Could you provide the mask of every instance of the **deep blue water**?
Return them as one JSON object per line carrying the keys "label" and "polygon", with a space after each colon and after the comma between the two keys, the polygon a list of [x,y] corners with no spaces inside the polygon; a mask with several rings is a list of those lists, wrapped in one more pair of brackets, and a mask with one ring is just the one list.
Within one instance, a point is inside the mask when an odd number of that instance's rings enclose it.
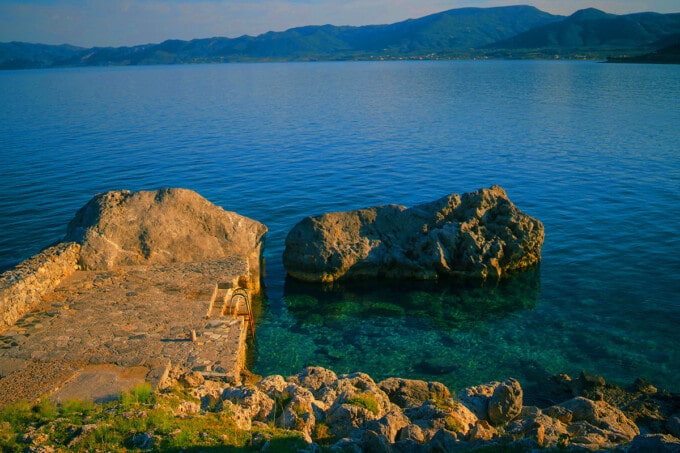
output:
{"label": "deep blue water", "polygon": [[[495,61],[487,62],[429,62],[246,64],[21,71],[0,71],[0,267],[8,267],[61,238],[73,213],[96,193],[115,189],[192,188],[220,206],[268,224],[266,298],[261,308],[251,366],[259,374],[292,374],[313,363],[341,372],[364,370],[378,379],[393,376],[439,380],[455,389],[513,375],[528,386],[552,373],[588,370],[615,382],[628,383],[638,376],[680,392],[680,120],[680,72],[676,66],[605,64],[583,62]],[[496,288],[380,284],[336,287],[330,291],[286,281],[281,261],[286,232],[305,215],[391,203],[410,205],[495,184],[502,185],[519,208],[543,221],[547,234],[540,268]]]}

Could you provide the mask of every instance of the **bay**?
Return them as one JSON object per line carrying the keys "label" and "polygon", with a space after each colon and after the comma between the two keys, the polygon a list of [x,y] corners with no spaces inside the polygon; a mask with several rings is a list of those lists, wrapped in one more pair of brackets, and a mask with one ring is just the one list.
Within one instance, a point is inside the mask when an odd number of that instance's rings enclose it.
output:
{"label": "bay", "polygon": [[[531,386],[552,373],[590,371],[622,384],[640,377],[679,392],[680,344],[680,174],[680,74],[675,66],[546,61],[467,61],[463,62],[352,62],[208,65],[0,71],[0,268],[7,268],[61,238],[73,213],[96,193],[116,189],[191,188],[220,206],[264,222],[270,229],[267,239],[267,289],[258,314],[257,336],[249,366],[259,374],[291,374],[310,364],[326,366],[340,373],[361,370],[377,378],[396,376],[442,381],[453,389],[512,376]],[[410,205],[497,184],[502,185],[521,210],[544,221],[546,237],[540,268],[497,288],[474,288],[397,284],[343,285],[328,291],[287,281],[280,259],[287,231],[304,216],[389,203]]]}

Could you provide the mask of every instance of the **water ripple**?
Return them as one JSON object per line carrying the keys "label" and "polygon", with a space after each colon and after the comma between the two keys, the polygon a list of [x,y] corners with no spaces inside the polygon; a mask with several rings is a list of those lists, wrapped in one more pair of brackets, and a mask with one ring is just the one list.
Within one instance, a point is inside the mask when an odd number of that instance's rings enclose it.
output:
{"label": "water ripple", "polygon": [[[95,193],[122,188],[134,190],[176,186],[192,188],[215,203],[266,223],[270,229],[267,244],[267,308],[260,320],[257,371],[291,374],[307,363],[326,364],[340,370],[356,367],[369,372],[437,379],[455,386],[514,376],[530,381],[545,373],[592,369],[623,381],[643,374],[677,390],[680,302],[680,229],[680,161],[678,153],[680,115],[674,101],[680,97],[675,67],[552,62],[404,62],[228,65],[0,72],[0,176],[0,267],[10,266],[63,236],[69,218]],[[500,183],[522,210],[543,220],[547,231],[538,290],[521,299],[491,291],[442,296],[443,292],[406,292],[405,306],[394,305],[392,296],[349,293],[345,311],[353,307],[352,297],[364,300],[362,310],[427,312],[439,306],[446,320],[457,314],[466,320],[453,329],[418,323],[440,319],[417,316],[385,320],[381,315],[356,318],[347,311],[341,323],[320,322],[291,313],[281,258],[286,232],[305,215],[391,203],[410,205]],[[477,304],[503,305],[514,299],[520,308],[497,317],[472,319],[469,309]],[[423,375],[418,363],[457,371],[436,377]]]}

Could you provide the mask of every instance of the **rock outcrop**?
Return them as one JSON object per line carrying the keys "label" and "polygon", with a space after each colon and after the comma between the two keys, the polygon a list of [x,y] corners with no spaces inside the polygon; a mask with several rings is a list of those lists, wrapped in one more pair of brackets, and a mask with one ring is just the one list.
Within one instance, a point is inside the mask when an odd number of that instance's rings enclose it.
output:
{"label": "rock outcrop", "polygon": [[164,264],[182,262],[203,261],[236,255],[245,257],[249,260],[251,290],[259,291],[262,255],[266,226],[256,221],[216,206],[195,192],[185,189],[161,189],[154,191],[113,191],[96,196],[79,210],[68,226],[66,240],[82,244],[79,263],[84,270],[105,270],[121,266],[147,264]]}
{"label": "rock outcrop", "polygon": [[339,375],[319,367],[308,367],[298,374],[287,378],[277,375],[267,377],[254,385],[227,387],[216,400],[214,387],[195,386],[191,391],[202,403],[204,411],[216,407],[229,412],[244,429],[255,429],[260,424],[272,424],[278,427],[299,431],[314,451],[319,444],[333,451],[372,452],[421,452],[476,451],[494,447],[500,451],[570,450],[575,451],[615,450],[624,452],[629,444],[631,451],[652,451],[644,448],[657,448],[661,451],[674,451],[679,441],[665,430],[655,435],[641,436],[639,428],[629,416],[637,412],[626,412],[603,400],[593,400],[579,396],[543,408],[523,405],[523,391],[518,381],[512,378],[461,390],[456,397],[441,383],[397,378],[389,378],[376,384],[365,372]]}
{"label": "rock outcrop", "polygon": [[539,262],[545,229],[540,221],[521,212],[510,200],[500,186],[461,195],[453,194],[432,202],[408,208],[396,205],[388,205],[345,212],[329,213],[303,219],[288,233],[283,259],[288,274],[296,279],[313,282],[333,282],[341,279],[378,277],[429,280],[444,277],[467,279],[496,280],[535,265]]}

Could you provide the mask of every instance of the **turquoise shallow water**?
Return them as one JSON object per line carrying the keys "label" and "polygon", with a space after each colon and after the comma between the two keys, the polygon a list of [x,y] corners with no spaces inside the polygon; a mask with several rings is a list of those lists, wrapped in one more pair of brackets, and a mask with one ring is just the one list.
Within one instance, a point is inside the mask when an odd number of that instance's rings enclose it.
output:
{"label": "turquoise shallow water", "polygon": [[[6,268],[61,238],[73,213],[97,192],[122,188],[134,190],[171,186],[192,188],[215,203],[268,224],[266,292],[260,311],[251,368],[259,374],[291,374],[312,363],[341,372],[363,370],[378,378],[395,376],[440,380],[453,388],[513,376],[529,386],[551,373],[590,370],[622,384],[640,376],[679,392],[680,336],[680,138],[680,75],[674,66],[611,65],[582,62],[493,61],[489,62],[399,62],[223,65],[77,69],[0,72],[0,266]],[[338,286],[328,290],[287,281],[280,260],[286,233],[302,216],[388,203],[410,205],[499,183],[522,210],[542,220],[547,233],[539,269],[498,287],[460,288],[447,285],[381,284]]]}

